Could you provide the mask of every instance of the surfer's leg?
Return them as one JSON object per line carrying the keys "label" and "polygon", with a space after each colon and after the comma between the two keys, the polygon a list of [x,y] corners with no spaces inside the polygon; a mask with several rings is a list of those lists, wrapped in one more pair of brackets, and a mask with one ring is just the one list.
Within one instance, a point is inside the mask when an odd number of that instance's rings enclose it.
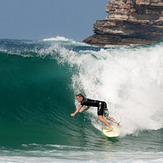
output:
{"label": "surfer's leg", "polygon": [[98,113],[98,119],[105,124],[108,128],[108,132],[112,130],[113,130],[113,129],[109,123],[103,118],[104,110],[105,103],[104,102],[100,102],[99,105],[97,115]]}
{"label": "surfer's leg", "polygon": [[113,129],[109,123],[104,119],[102,115],[98,115],[98,119],[102,122],[108,127],[108,131],[112,131]]}
{"label": "surfer's leg", "polygon": [[121,127],[121,126],[114,118],[107,116],[106,115],[106,119],[107,119],[112,122],[116,124]]}
{"label": "surfer's leg", "polygon": [[116,123],[115,119],[111,117],[107,116],[106,118],[110,121]]}

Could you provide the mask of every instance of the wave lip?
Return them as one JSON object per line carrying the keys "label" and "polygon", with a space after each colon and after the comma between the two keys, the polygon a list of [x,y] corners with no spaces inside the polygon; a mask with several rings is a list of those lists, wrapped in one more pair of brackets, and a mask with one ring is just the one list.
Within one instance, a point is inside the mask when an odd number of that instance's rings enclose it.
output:
{"label": "wave lip", "polygon": [[66,38],[62,36],[55,36],[57,37],[52,38],[54,37],[50,38],[43,39],[43,41],[73,41],[70,39]]}

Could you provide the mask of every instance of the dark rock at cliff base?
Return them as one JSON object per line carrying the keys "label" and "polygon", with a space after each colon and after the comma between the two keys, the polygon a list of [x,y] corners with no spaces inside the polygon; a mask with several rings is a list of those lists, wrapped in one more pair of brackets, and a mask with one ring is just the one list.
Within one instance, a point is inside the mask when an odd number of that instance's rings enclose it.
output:
{"label": "dark rock at cliff base", "polygon": [[163,37],[163,0],[113,0],[111,1],[107,1],[110,3],[106,5],[106,7],[105,12],[109,13],[108,17],[103,20],[97,20],[95,24],[94,25],[94,35],[91,36],[85,39],[84,42],[91,45],[101,46],[112,45],[144,45],[153,43],[158,41],[162,39]]}
{"label": "dark rock at cliff base", "polygon": [[143,39],[140,38],[126,37],[127,38],[123,37],[114,35],[100,35],[96,34],[95,36],[95,34],[85,39],[84,42],[88,44],[102,47],[104,46],[115,45],[123,46],[124,45],[128,46],[135,45],[133,46],[138,45],[144,45],[154,43],[155,41]]}

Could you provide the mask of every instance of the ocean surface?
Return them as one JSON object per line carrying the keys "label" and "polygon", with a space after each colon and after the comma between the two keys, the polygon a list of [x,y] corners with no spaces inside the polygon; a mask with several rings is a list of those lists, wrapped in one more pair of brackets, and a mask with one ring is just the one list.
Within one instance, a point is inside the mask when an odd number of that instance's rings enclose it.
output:
{"label": "ocean surface", "polygon": [[[82,162],[136,163],[159,163],[163,162],[163,42],[158,43],[146,46],[132,47],[109,47],[101,48],[91,46],[62,37],[57,37],[40,40],[0,40],[0,162],[20,163],[55,162]],[[121,122],[120,137],[116,139],[109,139],[102,134],[102,130],[103,124],[97,120],[97,108],[92,108],[87,112],[77,114],[74,118],[69,115],[74,112],[79,105],[75,95],[82,92],[87,97],[106,101],[108,105],[110,116]]]}

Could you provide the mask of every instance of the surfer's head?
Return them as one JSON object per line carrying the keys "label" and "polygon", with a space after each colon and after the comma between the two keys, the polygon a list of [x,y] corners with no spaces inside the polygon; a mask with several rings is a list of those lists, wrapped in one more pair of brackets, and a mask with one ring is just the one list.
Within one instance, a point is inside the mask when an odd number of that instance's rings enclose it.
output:
{"label": "surfer's head", "polygon": [[84,96],[80,93],[75,97],[77,97],[77,101],[80,102],[84,99]]}

